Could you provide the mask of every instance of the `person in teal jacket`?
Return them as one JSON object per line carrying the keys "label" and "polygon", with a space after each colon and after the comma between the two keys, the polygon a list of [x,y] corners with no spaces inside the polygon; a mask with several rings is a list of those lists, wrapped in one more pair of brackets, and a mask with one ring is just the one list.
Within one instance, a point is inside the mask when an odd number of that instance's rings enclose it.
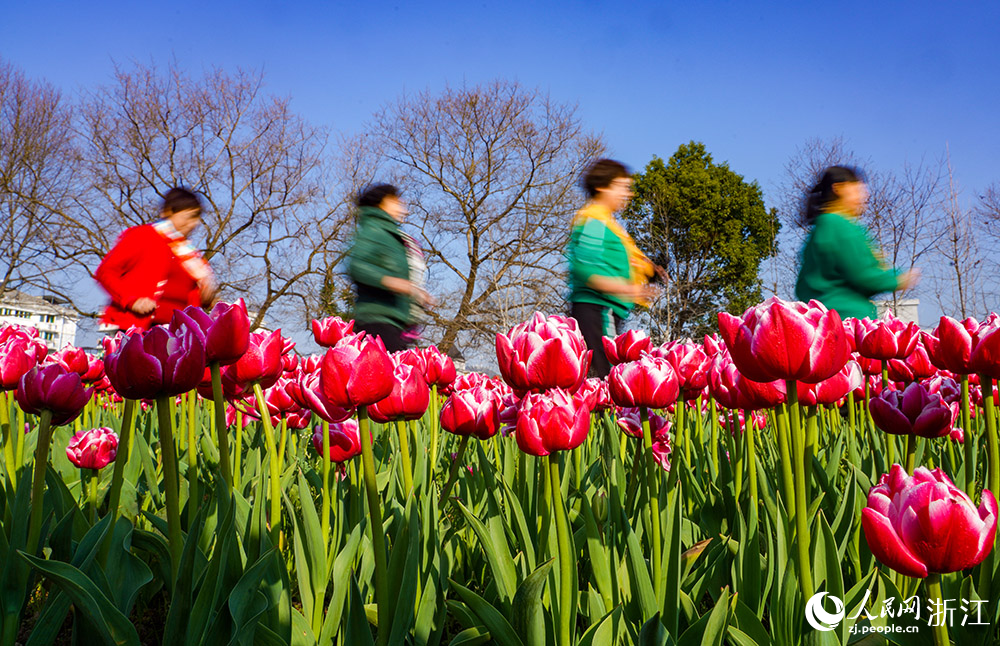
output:
{"label": "person in teal jacket", "polygon": [[349,256],[349,274],[356,287],[356,298],[354,310],[355,330],[380,337],[388,351],[393,352],[406,349],[409,344],[405,332],[415,323],[413,302],[425,308],[433,303],[431,297],[418,283],[411,279],[411,262],[407,236],[399,228],[407,214],[406,204],[400,199],[398,188],[387,184],[379,184],[368,188],[361,193],[357,202],[359,207],[355,237]]}
{"label": "person in teal jacket", "polygon": [[801,266],[796,285],[796,297],[802,301],[814,299],[840,314],[841,318],[876,318],[877,311],[871,297],[876,294],[908,289],[919,277],[919,270],[903,271],[884,265],[866,230],[856,221],[867,205],[868,191],[858,170],[842,166],[834,166],[827,169],[809,195],[806,203],[805,222],[812,227],[802,252]]}

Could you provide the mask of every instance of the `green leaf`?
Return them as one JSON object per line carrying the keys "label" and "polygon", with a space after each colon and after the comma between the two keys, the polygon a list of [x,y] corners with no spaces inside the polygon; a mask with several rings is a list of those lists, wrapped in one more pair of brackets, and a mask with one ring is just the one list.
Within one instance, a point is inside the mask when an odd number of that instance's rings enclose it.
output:
{"label": "green leaf", "polygon": [[352,576],[350,584],[350,594],[348,604],[348,610],[347,623],[345,629],[345,643],[354,646],[374,646],[372,635],[365,611],[364,604],[361,597],[356,578]]}
{"label": "green leaf", "polygon": [[626,633],[624,627],[620,625],[622,621],[622,610],[620,606],[614,609],[593,625],[581,636],[578,646],[612,646],[618,643]]}
{"label": "green leaf", "polygon": [[474,592],[452,580],[451,586],[490,632],[491,638],[501,646],[524,646],[522,641],[504,616],[496,609]]}
{"label": "green leaf", "polygon": [[362,537],[364,524],[355,525],[348,538],[347,542],[337,555],[332,568],[332,579],[333,590],[324,620],[320,636],[321,643],[331,643],[339,630],[343,616],[343,610],[350,586],[354,563]]}
{"label": "green leaf", "polygon": [[97,632],[107,645],[140,646],[139,636],[129,619],[121,612],[112,603],[83,572],[67,563],[43,560],[19,550],[20,556],[54,583],[71,599],[75,607]]}
{"label": "green leaf", "polygon": [[541,646],[545,641],[545,628],[542,616],[542,594],[548,574],[556,560],[551,559],[541,565],[525,579],[519,587],[514,597],[512,605],[512,625],[527,646]]}
{"label": "green leaf", "polygon": [[465,519],[473,529],[487,557],[501,601],[509,608],[510,603],[515,593],[516,579],[516,570],[505,539],[502,545],[495,544],[492,537],[486,527],[464,504],[456,500],[454,502],[460,509]]}

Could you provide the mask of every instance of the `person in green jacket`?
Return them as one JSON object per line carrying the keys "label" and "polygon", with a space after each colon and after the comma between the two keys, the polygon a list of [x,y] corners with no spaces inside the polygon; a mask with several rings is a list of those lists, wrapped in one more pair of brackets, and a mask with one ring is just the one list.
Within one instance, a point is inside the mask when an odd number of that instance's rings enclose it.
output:
{"label": "person in green jacket", "polygon": [[415,322],[413,303],[427,308],[433,301],[427,291],[411,277],[411,253],[408,249],[409,238],[401,231],[400,226],[408,213],[406,205],[401,199],[397,188],[388,184],[378,184],[365,189],[358,197],[357,227],[354,241],[349,254],[349,274],[356,287],[356,298],[354,311],[355,331],[362,331],[380,337],[389,353],[408,348],[412,335],[406,334]]}
{"label": "person in green jacket", "polygon": [[804,220],[812,228],[802,251],[801,267],[796,284],[796,297],[802,301],[817,300],[829,309],[837,311],[842,318],[876,318],[877,311],[871,297],[876,294],[908,289],[919,279],[919,270],[902,271],[885,265],[865,229],[856,221],[867,205],[868,190],[857,169],[841,166],[832,166],[826,170],[807,198]]}

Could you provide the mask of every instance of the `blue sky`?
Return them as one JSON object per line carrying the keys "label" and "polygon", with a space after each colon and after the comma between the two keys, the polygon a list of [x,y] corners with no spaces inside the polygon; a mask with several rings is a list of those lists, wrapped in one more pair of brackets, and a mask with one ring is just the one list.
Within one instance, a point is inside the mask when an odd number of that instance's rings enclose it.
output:
{"label": "blue sky", "polygon": [[784,163],[807,138],[844,136],[858,153],[886,169],[942,153],[947,143],[962,186],[971,192],[998,179],[1000,84],[1000,3],[884,2],[812,3],[634,2],[615,7],[600,2],[338,3],[296,2],[50,3],[9,3],[0,30],[0,53],[33,76],[45,78],[68,91],[108,81],[114,62],[177,60],[191,72],[214,66],[264,67],[269,90],[292,97],[294,107],[310,121],[344,131],[357,131],[379,106],[404,92],[506,77],[546,90],[559,100],[576,103],[587,127],[604,133],[614,153],[634,167],[642,167],[653,154],[668,156],[684,141],[701,139],[715,156],[769,191],[780,179]]}
{"label": "blue sky", "polygon": [[967,204],[977,191],[1000,179],[1000,38],[1000,2],[800,2],[744,3],[713,1],[681,3],[523,2],[412,3],[228,2],[15,2],[7,3],[0,27],[0,55],[36,78],[44,78],[70,93],[109,81],[115,63],[176,61],[193,74],[214,66],[263,68],[268,91],[292,97],[292,106],[309,121],[343,132],[358,132],[376,109],[404,93],[506,77],[576,105],[587,128],[603,133],[614,155],[638,170],[654,155],[668,157],[687,140],[702,140],[716,159],[761,185],[771,205],[788,160],[808,138],[844,137],[860,158],[870,158],[878,169],[898,169],[904,162],[939,157],[947,147]]}

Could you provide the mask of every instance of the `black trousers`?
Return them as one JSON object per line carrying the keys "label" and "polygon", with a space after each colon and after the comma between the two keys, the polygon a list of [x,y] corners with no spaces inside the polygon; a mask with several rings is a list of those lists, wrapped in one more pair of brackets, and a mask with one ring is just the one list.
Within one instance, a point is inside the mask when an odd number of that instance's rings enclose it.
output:
{"label": "black trousers", "polygon": [[355,332],[364,332],[369,335],[380,337],[388,352],[395,352],[405,350],[409,347],[402,337],[403,329],[394,325],[386,323],[362,323],[355,320]]}
{"label": "black trousers", "polygon": [[573,302],[571,310],[571,316],[576,319],[588,348],[593,351],[589,375],[595,377],[604,378],[609,374],[611,366],[603,348],[602,337],[607,336],[614,338],[619,332],[623,324],[623,319],[612,312],[610,308],[590,303],[583,303]]}

